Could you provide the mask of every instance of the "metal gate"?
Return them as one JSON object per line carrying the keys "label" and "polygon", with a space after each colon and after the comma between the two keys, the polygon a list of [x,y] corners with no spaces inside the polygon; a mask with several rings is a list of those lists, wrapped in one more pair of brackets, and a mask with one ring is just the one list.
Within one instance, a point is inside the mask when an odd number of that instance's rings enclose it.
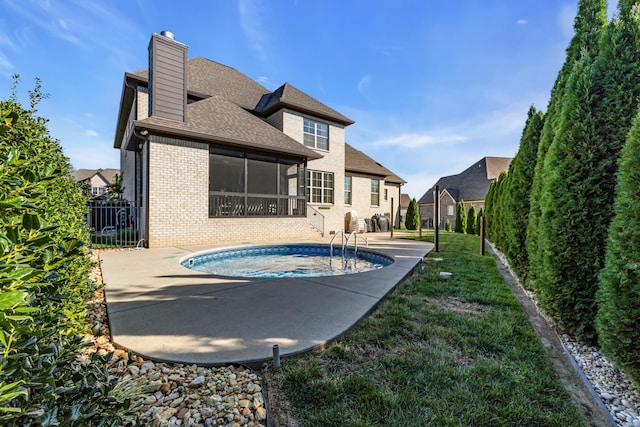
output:
{"label": "metal gate", "polygon": [[119,247],[142,247],[144,243],[144,238],[141,234],[139,226],[140,212],[136,203],[124,200],[110,201],[94,200],[88,204],[87,221],[91,235],[91,247],[96,248]]}

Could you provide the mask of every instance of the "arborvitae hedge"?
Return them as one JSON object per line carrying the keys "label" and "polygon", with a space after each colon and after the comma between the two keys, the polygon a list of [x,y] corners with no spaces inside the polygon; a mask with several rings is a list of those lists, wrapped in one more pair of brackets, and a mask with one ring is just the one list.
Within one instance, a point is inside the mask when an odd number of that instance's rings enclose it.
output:
{"label": "arborvitae hedge", "polygon": [[481,218],[483,218],[484,214],[484,207],[481,207],[478,213],[476,220],[476,226],[477,234],[480,235],[481,229]]}
{"label": "arborvitae hedge", "polygon": [[416,199],[412,198],[406,212],[405,226],[407,230],[416,230],[419,225],[419,216],[418,205]]}
{"label": "arborvitae hedge", "polygon": [[597,143],[594,132],[595,123],[591,108],[592,94],[591,90],[593,73],[592,58],[587,53],[577,62],[569,79],[563,101],[561,121],[553,142],[549,149],[543,171],[543,184],[540,200],[541,213],[538,240],[539,259],[542,263],[538,268],[537,279],[534,288],[540,304],[544,311],[553,318],[561,330],[572,333],[583,339],[591,340],[595,338],[594,322],[595,312],[595,284],[590,279],[593,267],[584,261],[589,258],[581,254],[594,252],[598,243],[592,240],[591,230],[593,218],[589,212],[593,188],[589,178],[592,168],[590,147]]}
{"label": "arborvitae hedge", "polygon": [[452,231],[452,227],[449,219],[447,218],[445,221],[445,231],[450,232]]}
{"label": "arborvitae hedge", "polygon": [[466,233],[472,235],[473,235],[477,234],[476,229],[476,221],[477,223],[476,214],[476,210],[474,205],[471,205],[467,213],[467,218]]}
{"label": "arborvitae hedge", "polygon": [[605,267],[600,274],[600,285],[597,294],[598,310],[596,320],[596,325],[600,345],[604,354],[640,386],[640,328],[638,324],[640,317],[640,235],[640,185],[640,122],[640,115],[638,113],[622,153],[616,189],[615,216],[611,222],[606,253]]}
{"label": "arborvitae hedge", "polygon": [[463,201],[459,201],[456,206],[456,219],[454,231],[457,233],[466,233],[466,210]]}
{"label": "arborvitae hedge", "polygon": [[527,222],[530,206],[530,194],[537,156],[538,147],[544,122],[544,115],[532,106],[529,110],[527,120],[522,135],[519,150],[510,165],[507,177],[507,191],[502,195],[505,199],[504,204],[503,218],[505,231],[504,251],[512,267],[520,279],[522,283],[526,283],[526,273],[528,269],[528,254],[526,248],[526,236]]}
{"label": "arborvitae hedge", "polygon": [[606,11],[607,5],[605,0],[580,0],[578,8],[578,12],[574,22],[575,33],[567,49],[566,58],[552,89],[539,144],[535,169],[530,198],[530,208],[527,229],[527,238],[526,243],[529,261],[529,267],[527,275],[527,287],[532,287],[536,279],[538,267],[541,263],[537,246],[540,211],[540,195],[542,187],[542,171],[548,150],[554,138],[558,127],[566,83],[575,63],[580,57],[582,51],[588,52],[593,58],[596,54],[601,33],[606,25]]}

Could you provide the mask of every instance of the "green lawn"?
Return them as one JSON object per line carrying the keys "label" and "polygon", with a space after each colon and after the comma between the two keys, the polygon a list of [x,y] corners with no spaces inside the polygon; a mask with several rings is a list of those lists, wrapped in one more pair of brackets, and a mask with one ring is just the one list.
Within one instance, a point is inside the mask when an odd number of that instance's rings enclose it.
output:
{"label": "green lawn", "polygon": [[[360,324],[321,353],[283,361],[280,377],[280,392],[289,400],[293,417],[303,426],[579,426],[586,425],[567,393],[559,383],[523,311],[500,275],[491,256],[479,256],[479,237],[450,233],[440,233],[440,252],[425,259],[426,268],[405,281]],[[453,278],[445,279],[438,276],[440,271],[453,272]],[[433,236],[424,232],[423,239],[433,241]],[[435,257],[444,258],[443,262],[432,262]]]}

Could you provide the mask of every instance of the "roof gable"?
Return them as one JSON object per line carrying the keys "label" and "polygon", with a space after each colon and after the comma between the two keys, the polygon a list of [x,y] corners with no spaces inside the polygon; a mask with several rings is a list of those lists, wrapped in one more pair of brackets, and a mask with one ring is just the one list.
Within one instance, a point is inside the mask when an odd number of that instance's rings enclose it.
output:
{"label": "roof gable", "polygon": [[292,109],[330,120],[337,122],[346,126],[354,123],[353,121],[303,92],[288,83],[286,83],[271,93],[265,94],[255,108],[260,113],[266,116],[282,108],[288,107]]}
{"label": "roof gable", "polygon": [[491,181],[495,180],[501,172],[508,170],[509,165],[512,159],[500,157],[484,157],[459,174],[440,178],[434,186],[425,192],[418,202],[420,204],[431,204],[434,202],[433,197],[433,190],[437,184],[441,191],[447,190],[454,200],[459,201],[467,201],[484,200],[488,191]]}

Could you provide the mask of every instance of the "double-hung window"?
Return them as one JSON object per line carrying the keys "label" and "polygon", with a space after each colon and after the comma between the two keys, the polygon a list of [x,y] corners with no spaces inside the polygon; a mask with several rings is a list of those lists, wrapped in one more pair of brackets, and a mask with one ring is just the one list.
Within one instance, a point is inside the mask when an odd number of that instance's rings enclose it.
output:
{"label": "double-hung window", "polygon": [[307,201],[311,203],[332,204],[334,200],[334,174],[329,172],[313,171],[309,169],[308,174]]}
{"label": "double-hung window", "polygon": [[376,179],[372,179],[371,182],[371,206],[379,206],[380,198],[380,180]]}
{"label": "double-hung window", "polygon": [[352,203],[352,177],[350,176],[345,176],[344,189],[344,204],[347,205],[351,205]]}
{"label": "double-hung window", "polygon": [[303,133],[304,145],[313,148],[325,150],[329,150],[329,137],[328,124],[319,122],[310,119],[304,118]]}

